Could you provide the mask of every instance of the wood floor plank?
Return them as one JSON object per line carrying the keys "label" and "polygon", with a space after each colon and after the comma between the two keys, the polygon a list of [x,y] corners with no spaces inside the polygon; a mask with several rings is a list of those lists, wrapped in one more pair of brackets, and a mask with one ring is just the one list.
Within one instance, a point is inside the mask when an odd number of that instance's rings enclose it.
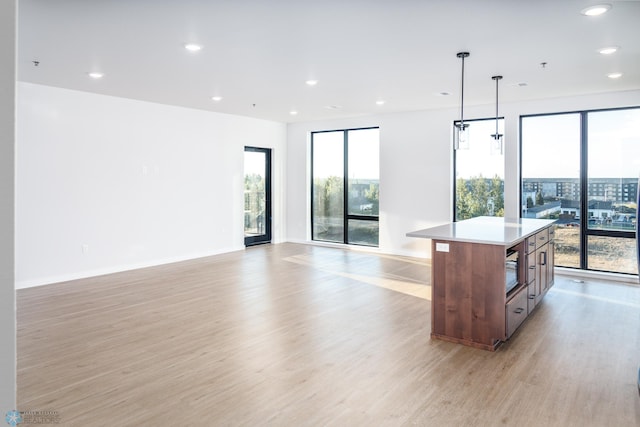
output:
{"label": "wood floor plank", "polygon": [[636,383],[640,354],[640,287],[613,283],[594,282],[580,283],[560,277],[537,309],[509,341],[492,353],[430,338],[430,265],[424,260],[288,243],[262,246],[218,256],[17,291],[18,317],[18,410],[56,410],[64,426],[212,426],[219,425],[404,426],[568,426],[640,426],[640,404]]}

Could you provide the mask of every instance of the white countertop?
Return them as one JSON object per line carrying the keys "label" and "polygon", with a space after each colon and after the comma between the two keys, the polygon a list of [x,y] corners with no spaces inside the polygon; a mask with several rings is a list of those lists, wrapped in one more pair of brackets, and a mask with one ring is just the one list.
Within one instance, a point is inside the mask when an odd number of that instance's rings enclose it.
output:
{"label": "white countertop", "polygon": [[512,245],[553,224],[555,220],[520,218],[486,217],[477,217],[467,220],[450,223],[434,227],[407,233],[408,237],[426,238],[430,239],[501,245]]}

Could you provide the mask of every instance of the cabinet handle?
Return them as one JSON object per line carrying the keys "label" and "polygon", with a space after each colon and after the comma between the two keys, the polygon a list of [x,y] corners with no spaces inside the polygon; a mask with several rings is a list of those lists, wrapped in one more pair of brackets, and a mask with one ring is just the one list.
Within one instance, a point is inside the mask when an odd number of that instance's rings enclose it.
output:
{"label": "cabinet handle", "polygon": [[536,268],[535,264],[530,266],[529,267],[530,270],[535,270]]}
{"label": "cabinet handle", "polygon": [[541,257],[540,264],[542,265],[546,265],[547,261],[546,252],[541,252],[540,259]]}
{"label": "cabinet handle", "polygon": [[523,312],[524,310],[524,308],[518,307],[520,308],[516,308],[514,311],[515,314],[519,314]]}
{"label": "cabinet handle", "polygon": [[531,300],[535,299],[535,294],[530,294],[528,297],[528,299],[532,299]]}

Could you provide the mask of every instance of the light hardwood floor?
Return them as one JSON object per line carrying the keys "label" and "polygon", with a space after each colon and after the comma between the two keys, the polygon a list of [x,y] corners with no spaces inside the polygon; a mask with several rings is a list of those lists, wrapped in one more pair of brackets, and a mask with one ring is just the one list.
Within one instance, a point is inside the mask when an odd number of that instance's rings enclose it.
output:
{"label": "light hardwood floor", "polygon": [[494,353],[430,339],[430,266],[423,260],[288,243],[255,247],[246,250],[202,259],[18,291],[18,409],[23,411],[56,410],[64,426],[413,426],[640,426],[640,401],[636,384],[640,355],[640,287],[611,283],[578,283],[561,275],[536,311],[506,344]]}

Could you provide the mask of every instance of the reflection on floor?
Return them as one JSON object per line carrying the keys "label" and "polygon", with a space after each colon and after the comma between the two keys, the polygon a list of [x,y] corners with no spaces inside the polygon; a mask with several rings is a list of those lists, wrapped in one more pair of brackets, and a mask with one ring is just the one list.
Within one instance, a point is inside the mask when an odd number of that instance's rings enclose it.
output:
{"label": "reflection on floor", "polygon": [[494,353],[430,339],[429,263],[424,260],[289,243],[263,246],[202,259],[17,291],[18,315],[18,410],[55,410],[64,426],[338,425],[343,426],[633,426],[640,425],[640,402],[636,389],[640,352],[640,287],[595,281],[580,283],[561,275],[544,299],[513,337]]}

